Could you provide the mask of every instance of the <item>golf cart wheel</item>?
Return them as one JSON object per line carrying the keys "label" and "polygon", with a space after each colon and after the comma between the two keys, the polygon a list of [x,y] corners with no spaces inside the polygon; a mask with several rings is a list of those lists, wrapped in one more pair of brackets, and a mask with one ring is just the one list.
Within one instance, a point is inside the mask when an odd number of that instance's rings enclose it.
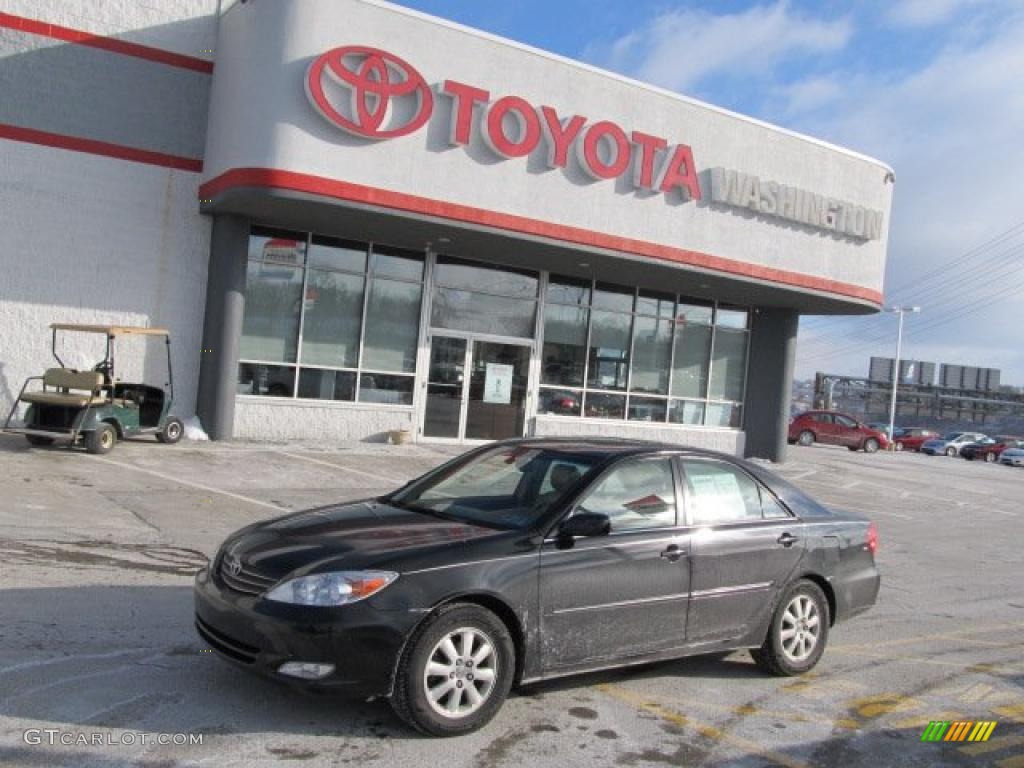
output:
{"label": "golf cart wheel", "polygon": [[951,446],[946,449],[945,453],[949,457],[955,457],[958,455],[958,451],[956,447]]}
{"label": "golf cart wheel", "polygon": [[183,421],[175,417],[170,417],[166,422],[161,430],[156,435],[157,439],[162,443],[169,444],[174,444],[178,442],[183,435],[184,429]]}
{"label": "golf cart wheel", "polygon": [[93,430],[85,435],[85,443],[87,451],[94,454],[108,454],[114,447],[117,440],[117,434],[115,429],[112,425],[105,423],[101,423]]}
{"label": "golf cart wheel", "polygon": [[52,445],[54,442],[53,438],[37,435],[27,434],[25,436],[28,443],[33,446],[39,447]]}

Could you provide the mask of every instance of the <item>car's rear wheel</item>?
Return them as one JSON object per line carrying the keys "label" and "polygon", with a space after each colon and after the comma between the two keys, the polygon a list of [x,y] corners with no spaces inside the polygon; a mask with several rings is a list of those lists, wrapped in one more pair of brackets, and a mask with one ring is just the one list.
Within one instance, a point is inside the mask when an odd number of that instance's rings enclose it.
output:
{"label": "car's rear wheel", "polygon": [[758,666],[770,674],[778,676],[793,676],[807,672],[817,664],[824,652],[828,639],[830,620],[827,600],[820,587],[808,580],[801,580],[792,585],[784,594],[776,609],[766,638],[762,646],[750,652]]}
{"label": "car's rear wheel", "polygon": [[997,459],[997,455],[993,452],[986,452],[985,457],[985,461],[988,463],[994,463]]}
{"label": "car's rear wheel", "polygon": [[115,429],[111,424],[105,423],[100,423],[96,428],[85,435],[85,443],[87,451],[94,454],[107,454],[114,448],[117,438],[117,434]]}
{"label": "car's rear wheel", "polygon": [[874,453],[878,451],[879,447],[878,441],[874,438],[868,438],[863,445],[863,450],[867,453]]}
{"label": "car's rear wheel", "polygon": [[814,434],[809,430],[805,430],[800,432],[797,440],[798,444],[805,447],[813,445],[815,438]]}
{"label": "car's rear wheel", "polygon": [[955,457],[958,455],[958,451],[956,447],[951,446],[946,448],[945,452],[948,457]]}
{"label": "car's rear wheel", "polygon": [[903,443],[897,441],[894,445],[894,450],[899,451],[903,451],[904,447]]}
{"label": "car's rear wheel", "polygon": [[38,447],[51,446],[54,442],[55,439],[39,435],[26,434],[25,436],[28,443],[33,446]]}
{"label": "car's rear wheel", "polygon": [[496,615],[481,606],[466,604],[456,604],[443,607],[426,620],[409,642],[399,664],[391,703],[397,715],[408,724],[423,733],[436,736],[452,736],[471,732],[485,725],[500,709],[512,686],[515,668],[515,650],[508,628]]}
{"label": "car's rear wheel", "polygon": [[169,417],[162,428],[156,435],[159,441],[166,444],[175,444],[180,440],[183,434],[184,428],[183,422],[176,417]]}

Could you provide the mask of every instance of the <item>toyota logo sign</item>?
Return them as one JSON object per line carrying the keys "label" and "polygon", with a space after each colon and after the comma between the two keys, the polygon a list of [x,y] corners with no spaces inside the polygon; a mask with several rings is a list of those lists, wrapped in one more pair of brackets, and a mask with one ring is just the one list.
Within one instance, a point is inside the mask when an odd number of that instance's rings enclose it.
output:
{"label": "toyota logo sign", "polygon": [[236,577],[240,574],[242,568],[242,564],[239,558],[233,555],[229,555],[225,557],[224,566],[229,575]]}
{"label": "toyota logo sign", "polygon": [[368,139],[389,139],[413,133],[425,124],[431,115],[433,107],[433,93],[419,72],[398,56],[375,48],[360,46],[343,46],[328,51],[311,62],[306,79],[306,92],[311,102],[323,117],[351,134]]}

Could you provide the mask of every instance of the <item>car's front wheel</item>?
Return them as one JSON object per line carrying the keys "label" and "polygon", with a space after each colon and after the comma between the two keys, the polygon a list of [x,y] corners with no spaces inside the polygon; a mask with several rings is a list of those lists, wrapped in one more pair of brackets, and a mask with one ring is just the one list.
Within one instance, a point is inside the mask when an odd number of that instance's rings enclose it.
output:
{"label": "car's front wheel", "polygon": [[399,663],[391,703],[397,715],[408,724],[425,734],[437,736],[452,736],[471,732],[485,725],[500,709],[512,686],[515,670],[514,644],[506,626],[494,613],[478,605],[455,604],[443,607],[425,621],[410,641]]}
{"label": "car's front wheel", "polygon": [[815,441],[815,437],[814,433],[808,430],[804,430],[799,434],[797,442],[803,447],[811,446]]}
{"label": "car's front wheel", "polygon": [[944,451],[948,457],[955,457],[958,455],[958,451],[956,447],[950,446]]}
{"label": "car's front wheel", "polygon": [[793,676],[807,672],[817,664],[823,653],[828,639],[830,620],[827,600],[820,587],[808,580],[801,580],[792,585],[784,594],[776,609],[766,639],[761,647],[750,652],[761,670],[777,676]]}
{"label": "car's front wheel", "polygon": [[867,453],[874,453],[878,451],[879,447],[879,442],[873,438],[869,438],[864,442],[863,446],[863,450]]}
{"label": "car's front wheel", "polygon": [[904,446],[902,442],[896,442],[894,445],[894,449],[897,451],[902,451],[904,450]]}

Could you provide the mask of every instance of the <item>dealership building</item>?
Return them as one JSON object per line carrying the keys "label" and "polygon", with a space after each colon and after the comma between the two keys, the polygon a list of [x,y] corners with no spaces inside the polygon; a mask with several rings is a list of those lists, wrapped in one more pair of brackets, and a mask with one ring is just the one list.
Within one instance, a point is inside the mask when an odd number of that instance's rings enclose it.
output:
{"label": "dealership building", "polygon": [[[778,460],[783,454],[799,315],[872,313],[880,308],[894,174],[880,161],[590,66],[377,0],[176,0],[136,6],[63,0],[4,0],[0,17],[0,208],[5,214],[0,290],[0,405],[8,408],[25,378],[49,366],[48,325],[56,321],[164,326],[173,332],[177,413],[198,416],[212,438],[375,440],[406,430],[414,441],[479,441],[521,435],[616,435],[665,440]],[[162,376],[160,349],[144,353],[141,374]],[[62,350],[87,362],[88,348]]]}

